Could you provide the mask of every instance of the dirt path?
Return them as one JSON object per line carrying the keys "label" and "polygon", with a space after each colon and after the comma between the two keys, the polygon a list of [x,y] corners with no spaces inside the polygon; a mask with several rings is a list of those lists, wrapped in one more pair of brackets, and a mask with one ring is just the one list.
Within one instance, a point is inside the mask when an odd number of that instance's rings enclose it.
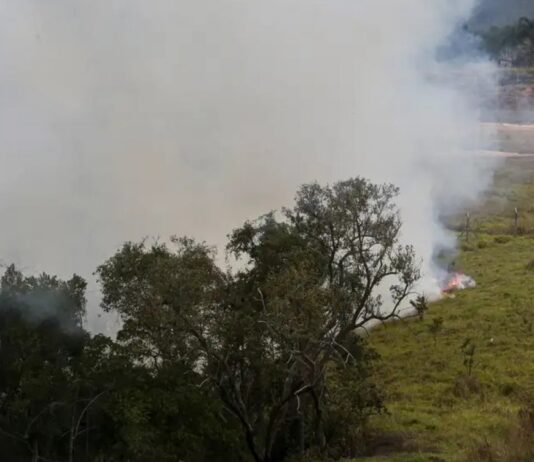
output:
{"label": "dirt path", "polygon": [[492,151],[515,155],[521,155],[534,154],[534,124],[493,123],[483,123],[482,130],[487,132],[490,136],[494,138],[491,150]]}

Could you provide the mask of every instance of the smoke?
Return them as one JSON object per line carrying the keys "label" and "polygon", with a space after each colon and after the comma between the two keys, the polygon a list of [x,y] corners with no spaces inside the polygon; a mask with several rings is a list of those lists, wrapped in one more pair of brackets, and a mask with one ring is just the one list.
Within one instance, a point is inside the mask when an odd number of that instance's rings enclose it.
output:
{"label": "smoke", "polygon": [[[95,0],[88,2],[65,0],[0,0],[0,137],[2,141],[0,258],[31,271],[46,270],[63,276],[78,272],[87,277],[124,241],[150,236],[189,235],[222,246],[233,226],[290,202],[298,185],[315,180],[329,182],[357,175],[400,185],[405,241],[413,243],[424,264],[429,288],[434,288],[432,258],[437,248],[454,244],[439,222],[439,215],[475,198],[488,182],[471,151],[480,146],[479,113],[471,87],[457,85],[467,74],[477,82],[487,74],[484,64],[471,59],[439,62],[436,51],[470,15],[474,1],[464,0]],[[93,283],[89,307],[89,328],[105,330],[95,305],[98,294]]]}
{"label": "smoke", "polygon": [[72,315],[72,301],[67,298],[64,294],[51,290],[35,290],[32,292],[16,294],[16,305],[10,307],[22,315],[22,319],[27,323],[33,326],[52,325],[57,326],[62,332],[72,335],[80,335],[82,331],[79,324],[80,319]]}
{"label": "smoke", "polygon": [[515,22],[521,17],[534,17],[534,3],[530,0],[481,0],[477,6],[469,25],[476,30],[482,30],[494,26],[501,26],[508,25]]}

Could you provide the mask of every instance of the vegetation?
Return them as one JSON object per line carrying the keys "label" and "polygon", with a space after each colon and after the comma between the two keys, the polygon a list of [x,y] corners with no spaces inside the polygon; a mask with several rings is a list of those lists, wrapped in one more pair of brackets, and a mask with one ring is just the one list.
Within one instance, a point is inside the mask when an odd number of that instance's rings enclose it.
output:
{"label": "vegetation", "polygon": [[[373,461],[391,461],[504,462],[533,460],[534,444],[532,437],[532,415],[534,391],[534,339],[532,332],[534,309],[534,274],[530,268],[534,245],[532,221],[534,194],[534,158],[508,158],[497,173],[495,185],[480,205],[472,211],[474,231],[471,250],[459,254],[455,266],[475,278],[478,287],[457,293],[429,306],[423,322],[411,319],[376,328],[369,341],[381,357],[376,381],[385,393],[385,403],[388,413],[372,418],[370,432],[376,439],[375,453],[384,454],[382,458],[372,458]],[[514,207],[521,209],[521,234],[513,235]],[[441,326],[437,335],[437,347],[433,348],[435,322]],[[456,222],[461,223],[466,218],[459,216]],[[397,367],[406,363],[409,367]]]}
{"label": "vegetation", "polygon": [[528,18],[522,17],[515,24],[501,27],[495,26],[479,34],[484,50],[494,59],[502,64],[515,67],[532,67],[534,64],[534,22]]}
{"label": "vegetation", "polygon": [[[376,355],[355,331],[371,322],[395,319],[401,303],[409,296],[419,276],[412,248],[399,245],[400,221],[393,201],[398,191],[391,185],[376,186],[358,177],[329,187],[306,185],[299,190],[295,206],[278,216],[272,213],[237,228],[230,237],[228,252],[241,262],[239,271],[223,271],[216,265],[212,248],[187,238],[173,239],[171,247],[164,244],[128,243],[98,269],[105,309],[119,313],[124,324],[115,341],[99,336],[91,338],[82,328],[85,282],[76,276],[66,283],[49,276],[25,277],[11,266],[5,273],[0,293],[0,359],[1,369],[0,447],[15,460],[152,461],[248,460],[270,462],[315,453],[334,456],[355,455],[362,451],[364,426],[370,417],[383,412],[382,395],[370,376]],[[387,278],[392,309],[382,311],[382,298],[376,290]]]}
{"label": "vegetation", "polygon": [[0,445],[2,454],[9,454],[9,461],[92,460],[179,460],[186,456],[191,460],[218,453],[219,448],[209,445],[214,438],[224,441],[224,433],[215,421],[216,403],[190,383],[177,364],[163,369],[156,375],[136,361],[129,351],[101,336],[91,338],[81,325],[85,301],[84,296],[85,282],[77,276],[65,282],[44,274],[38,277],[25,277],[11,265],[2,278],[0,294]]}
{"label": "vegetation", "polygon": [[[175,239],[169,244],[127,243],[98,269],[105,309],[120,313],[124,324],[115,341],[102,336],[91,337],[83,328],[85,282],[77,276],[66,282],[47,275],[27,278],[12,266],[6,269],[0,287],[0,451],[14,461],[309,461],[371,456],[374,462],[490,462],[530,461],[534,452],[533,426],[534,404],[534,274],[532,268],[534,237],[534,158],[508,158],[496,176],[495,185],[481,204],[471,210],[470,246],[455,259],[455,267],[477,279],[477,288],[458,292],[432,304],[422,296],[411,300],[416,317],[378,326],[367,337],[366,322],[396,320],[396,313],[383,312],[375,288],[383,278],[395,278],[390,297],[398,303],[406,298],[418,276],[412,249],[398,245],[399,219],[393,203],[397,190],[390,186],[377,186],[358,178],[327,187],[306,184],[299,191],[293,208],[246,223],[231,234],[227,252],[239,261],[238,271],[224,271],[216,265],[213,249],[190,239]],[[446,217],[452,227],[465,223],[465,216]],[[515,230],[515,207],[519,210],[519,224]]]}
{"label": "vegetation", "polygon": [[[533,274],[524,268],[531,256],[534,240],[529,236],[512,238],[505,244],[493,244],[489,247],[462,254],[457,263],[460,268],[477,279],[477,288],[459,292],[454,297],[432,304],[426,315],[427,322],[403,321],[375,330],[371,337],[371,344],[381,356],[378,383],[385,391],[388,414],[372,420],[372,426],[377,434],[399,434],[415,448],[415,454],[430,454],[442,461],[470,461],[465,452],[485,444],[497,448],[503,445],[502,437],[515,427],[518,413],[529,406],[534,388],[534,340],[524,316],[532,316]],[[433,343],[433,335],[428,328],[434,319],[444,319],[436,348],[423,348]],[[472,356],[469,344],[462,349],[467,336],[476,347]],[[411,453],[405,460],[410,461],[415,456]],[[410,364],[400,369],[397,364]],[[389,449],[395,453],[399,446]]]}

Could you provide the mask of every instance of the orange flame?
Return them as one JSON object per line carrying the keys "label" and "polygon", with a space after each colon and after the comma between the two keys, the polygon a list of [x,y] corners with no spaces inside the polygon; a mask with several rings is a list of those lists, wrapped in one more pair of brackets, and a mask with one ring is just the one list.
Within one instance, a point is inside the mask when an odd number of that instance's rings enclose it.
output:
{"label": "orange flame", "polygon": [[473,278],[462,273],[454,272],[456,273],[450,274],[449,278],[444,285],[442,291],[446,294],[454,291],[467,289],[476,287],[476,282]]}
{"label": "orange flame", "polygon": [[457,290],[463,287],[462,279],[462,275],[459,273],[454,273],[443,290],[443,292],[447,293],[452,291]]}

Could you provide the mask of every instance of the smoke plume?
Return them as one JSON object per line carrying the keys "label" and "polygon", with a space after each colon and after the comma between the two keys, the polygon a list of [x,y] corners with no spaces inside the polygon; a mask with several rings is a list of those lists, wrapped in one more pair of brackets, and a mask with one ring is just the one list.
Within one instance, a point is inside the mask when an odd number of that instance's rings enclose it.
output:
{"label": "smoke plume", "polygon": [[[124,241],[150,236],[189,235],[222,246],[232,228],[267,211],[290,203],[299,184],[312,181],[329,182],[357,175],[400,186],[405,241],[413,243],[424,264],[427,287],[433,289],[432,258],[437,248],[454,244],[438,220],[441,214],[475,198],[488,182],[472,152],[481,144],[475,89],[485,78],[485,64],[467,59],[438,61],[436,51],[469,16],[475,2],[468,0],[94,0],[89,2],[66,0],[0,0],[0,138],[2,142],[0,259],[18,264],[26,271],[46,270],[63,276],[78,272],[86,277]],[[96,306],[89,307],[89,328],[103,330]],[[456,85],[467,75],[476,85]]]}
{"label": "smoke plume", "polygon": [[502,26],[514,23],[521,17],[534,17],[534,3],[530,0],[481,0],[476,7],[469,25],[476,30],[481,30],[489,28],[493,26]]}

